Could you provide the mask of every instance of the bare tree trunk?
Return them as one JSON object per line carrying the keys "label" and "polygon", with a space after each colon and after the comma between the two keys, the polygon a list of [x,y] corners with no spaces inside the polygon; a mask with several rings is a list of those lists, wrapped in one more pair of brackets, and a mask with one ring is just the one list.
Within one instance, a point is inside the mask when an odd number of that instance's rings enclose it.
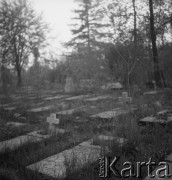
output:
{"label": "bare tree trunk", "polygon": [[[20,64],[19,63],[19,59],[16,59],[16,67],[15,65],[16,68],[18,81],[17,82],[17,86],[20,87],[21,87],[22,83],[21,70]],[[19,56],[15,57],[18,58],[18,57]]]}
{"label": "bare tree trunk", "polygon": [[3,64],[1,66],[1,79],[2,83],[3,93],[6,94],[7,92],[7,85],[6,79],[5,75],[6,77],[5,72],[5,68]]}
{"label": "bare tree trunk", "polygon": [[162,85],[161,80],[161,76],[159,68],[158,58],[158,54],[156,42],[156,36],[154,24],[154,18],[153,5],[153,1],[151,0],[149,0],[149,4],[150,16],[150,31],[151,35],[152,47],[153,60],[154,66],[154,75],[155,81],[157,86],[161,86]]}
{"label": "bare tree trunk", "polygon": [[18,87],[21,87],[22,84],[21,71],[18,67],[17,71],[17,75],[18,79],[17,83]]}
{"label": "bare tree trunk", "polygon": [[88,52],[88,56],[90,56],[91,47],[90,46],[90,28],[89,15],[89,7],[87,6],[89,6],[86,2],[86,23],[87,29],[88,39],[86,40],[88,40],[87,44]]}
{"label": "bare tree trunk", "polygon": [[133,5],[134,19],[134,39],[135,51],[137,47],[137,14],[136,9],[135,0],[132,0]]}

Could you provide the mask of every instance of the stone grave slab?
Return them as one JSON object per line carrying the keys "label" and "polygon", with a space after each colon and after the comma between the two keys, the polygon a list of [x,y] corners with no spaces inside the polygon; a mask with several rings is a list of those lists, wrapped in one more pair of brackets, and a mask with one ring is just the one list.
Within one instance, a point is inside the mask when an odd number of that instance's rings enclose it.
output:
{"label": "stone grave slab", "polygon": [[14,122],[7,122],[6,125],[9,126],[19,127],[27,125],[25,124],[27,123]]}
{"label": "stone grave slab", "polygon": [[110,98],[113,98],[109,96],[98,96],[96,97],[91,98],[87,99],[84,100],[88,101],[93,102],[95,101],[102,100]]}
{"label": "stone grave slab", "polygon": [[5,107],[4,110],[11,111],[15,110],[17,108],[15,107]]}
{"label": "stone grave slab", "polygon": [[[31,165],[27,166],[27,169],[37,171],[42,174],[57,178],[65,178],[66,176],[67,168],[67,164],[71,164],[71,163],[74,159],[75,163],[75,167],[71,167],[75,170],[81,168],[86,164],[88,163],[92,163],[100,158],[103,151],[102,147],[99,145],[94,145],[93,143],[93,139],[89,139],[91,140],[85,141],[74,147],[70,149],[64,151],[56,155],[51,156],[36,163]],[[120,143],[122,144],[126,141],[122,138],[114,138]],[[108,138],[112,139],[112,137],[100,135],[99,139],[110,139]]]}
{"label": "stone grave slab", "polygon": [[140,122],[151,123],[164,123],[165,121],[161,119],[157,119],[156,117],[150,116],[151,117],[146,117],[140,120]]}
{"label": "stone grave slab", "polygon": [[27,136],[34,138],[34,140],[38,138],[38,142],[39,140],[40,139],[45,139],[51,137],[51,135],[47,134],[48,135],[43,135],[41,134],[42,130],[37,130],[39,131],[34,131],[27,134]]}
{"label": "stone grave slab", "polygon": [[65,165],[72,163],[73,159],[75,162],[75,167],[73,167],[71,168],[77,169],[81,168],[87,163],[91,163],[97,160],[100,156],[101,151],[101,147],[99,145],[99,148],[95,148],[95,146],[90,146],[84,145],[84,143],[79,144],[81,145],[75,146],[75,147],[64,151],[56,155],[54,155],[43,160],[34,164],[27,166],[27,168],[31,170],[35,170],[39,172],[40,173],[53,177],[58,178],[62,178],[66,177],[67,166]]}
{"label": "stone grave slab", "polygon": [[75,109],[68,109],[70,110],[66,110],[58,112],[56,113],[59,115],[71,115],[77,110]]}
{"label": "stone grave slab", "polygon": [[89,97],[91,95],[77,95],[79,96],[75,96],[64,99],[68,101],[74,100],[78,100]]}
{"label": "stone grave slab", "polygon": [[34,100],[38,98],[34,96],[32,97],[27,97],[28,100]]}
{"label": "stone grave slab", "polygon": [[153,95],[164,92],[162,91],[147,91],[149,92],[145,92],[144,95]]}
{"label": "stone grave slab", "polygon": [[110,83],[109,83],[105,85],[104,85],[100,88],[103,90],[116,90],[124,88],[123,87],[121,83],[119,82],[112,82]]}
{"label": "stone grave slab", "polygon": [[80,110],[84,109],[85,106],[82,106],[74,109],[64,110],[56,113],[56,114],[61,115],[71,115],[78,110]]}
{"label": "stone grave slab", "polygon": [[156,115],[147,117],[144,118],[139,121],[141,123],[154,123],[167,124],[172,121],[172,112],[169,110],[161,110],[163,111],[159,111]]}
{"label": "stone grave slab", "polygon": [[12,99],[17,100],[21,99],[23,97],[19,96],[14,96],[16,95],[12,96]]}
{"label": "stone grave slab", "polygon": [[12,107],[17,103],[8,103],[4,104],[0,104],[0,107],[4,107],[2,108],[8,107]]}
{"label": "stone grave slab", "polygon": [[120,145],[118,146],[123,146],[125,142],[126,144],[127,140],[128,139],[117,137],[106,135],[101,135],[97,136],[94,140],[96,143],[96,141],[104,143],[102,142],[113,142],[114,141]]}
{"label": "stone grave slab", "polygon": [[167,161],[172,162],[172,154],[171,154],[167,156],[166,155],[165,161]]}
{"label": "stone grave slab", "polygon": [[29,112],[40,112],[52,109],[54,107],[52,106],[44,106],[46,107],[34,108],[27,111]]}
{"label": "stone grave slab", "polygon": [[35,132],[28,133],[28,134],[16,137],[9,140],[4,141],[0,142],[0,152],[1,152],[6,148],[8,148],[12,150],[20,146],[25,143],[30,142],[37,142],[50,137],[49,135],[42,135],[38,133],[41,131],[33,131]]}
{"label": "stone grave slab", "polygon": [[164,114],[169,112],[169,110],[164,110],[160,111],[156,114],[159,115],[164,115]]}
{"label": "stone grave slab", "polygon": [[116,109],[109,111],[104,112],[94,115],[91,116],[91,118],[100,118],[107,119],[114,118],[118,116],[123,114],[127,114],[129,111],[130,110],[119,109],[121,108],[116,108]]}
{"label": "stone grave slab", "polygon": [[45,101],[50,100],[55,100],[64,98],[68,97],[65,95],[56,95],[58,96],[44,98]]}
{"label": "stone grave slab", "polygon": [[93,148],[97,149],[101,149],[102,148],[98,145],[93,145],[93,139],[89,139],[91,140],[85,141],[79,144],[81,146]]}

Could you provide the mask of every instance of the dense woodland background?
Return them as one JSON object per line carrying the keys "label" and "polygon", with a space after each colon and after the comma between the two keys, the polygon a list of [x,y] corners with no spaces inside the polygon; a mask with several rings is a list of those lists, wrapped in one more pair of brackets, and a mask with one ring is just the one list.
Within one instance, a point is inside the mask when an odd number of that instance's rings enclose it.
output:
{"label": "dense woodland background", "polygon": [[172,1],[170,0],[104,0],[75,0],[79,7],[73,11],[73,17],[71,17],[71,30],[73,34],[73,38],[64,45],[69,53],[62,53],[61,57],[56,57],[53,53],[47,54],[44,53],[48,47],[47,40],[50,29],[41,16],[36,13],[31,3],[25,0],[8,1],[2,0],[0,3],[0,73],[2,92],[6,93],[12,89],[23,86],[34,86],[39,88],[54,87],[60,87],[64,85],[66,77],[71,76],[77,85],[83,79],[89,79],[95,82],[94,85],[98,87],[108,82],[121,82],[125,87],[136,85],[143,87],[154,80],[159,87],[170,86],[172,74]]}

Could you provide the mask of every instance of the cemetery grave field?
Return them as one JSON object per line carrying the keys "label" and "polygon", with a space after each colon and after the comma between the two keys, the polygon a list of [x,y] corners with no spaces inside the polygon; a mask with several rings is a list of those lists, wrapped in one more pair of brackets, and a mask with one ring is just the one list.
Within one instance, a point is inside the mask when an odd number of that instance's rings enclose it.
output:
{"label": "cemetery grave field", "polygon": [[[23,93],[22,97],[19,101],[14,98],[6,99],[3,98],[0,108],[0,143],[20,137],[26,137],[22,143],[18,139],[18,144],[14,149],[7,148],[0,152],[0,168],[12,169],[12,172],[20,179],[25,180],[34,179],[54,178],[51,173],[45,173],[45,170],[39,172],[28,168],[32,164],[34,164],[55,155],[64,151],[68,152],[69,149],[75,149],[80,144],[84,145],[83,142],[93,139],[92,145],[86,148],[89,148],[95,145],[105,148],[110,155],[117,153],[123,157],[123,152],[127,158],[135,157],[137,159],[141,158],[143,152],[139,148],[147,143],[148,139],[154,141],[154,136],[162,136],[162,143],[165,143],[166,136],[171,136],[172,132],[168,130],[168,134],[166,134],[166,128],[162,129],[160,134],[157,134],[157,129],[155,128],[152,135],[145,126],[138,126],[139,120],[143,118],[159,112],[165,109],[170,109],[169,106],[170,102],[164,103],[165,98],[165,94],[161,93],[161,96],[152,95],[153,102],[150,102],[151,95],[147,96],[143,95],[132,99],[132,103],[129,103],[118,98],[120,93],[110,93],[105,92],[84,94],[68,93],[68,94],[49,91],[42,92],[38,98],[36,94],[32,93],[32,96]],[[65,178],[82,179],[87,173],[88,179],[91,172],[95,178],[99,175],[94,172],[98,172],[98,162],[96,159],[90,166],[84,165],[78,169],[77,167],[74,171],[67,169]],[[163,145],[164,154],[160,155],[158,151],[154,153],[153,159],[159,160],[172,152],[169,147],[170,142]],[[15,103],[15,109],[5,109],[7,106]],[[122,147],[120,142],[124,142],[121,138],[125,139],[124,147]],[[103,115],[108,113],[107,112],[111,112],[110,117]],[[160,115],[167,118],[167,113],[163,115],[160,112]],[[27,139],[28,134],[33,135]],[[96,116],[103,113],[102,117]],[[20,98],[20,93],[16,95]],[[147,134],[143,136],[143,132]],[[36,134],[32,132],[39,132]],[[154,148],[160,148],[159,146]],[[121,152],[120,148],[123,148]]]}

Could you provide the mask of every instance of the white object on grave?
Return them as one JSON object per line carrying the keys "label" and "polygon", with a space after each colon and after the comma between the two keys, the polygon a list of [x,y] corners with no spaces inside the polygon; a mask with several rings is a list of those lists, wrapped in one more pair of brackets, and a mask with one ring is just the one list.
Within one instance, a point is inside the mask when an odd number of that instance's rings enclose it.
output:
{"label": "white object on grave", "polygon": [[67,77],[66,80],[65,88],[64,88],[66,93],[73,92],[75,88],[74,87],[74,83],[72,78],[71,77]]}
{"label": "white object on grave", "polygon": [[60,133],[60,132],[64,134],[65,133],[65,129],[63,132],[61,129],[56,128],[56,125],[59,125],[60,120],[57,118],[56,119],[56,114],[55,113],[51,113],[49,118],[48,116],[47,119],[47,123],[49,123],[49,128],[50,134],[56,134]]}

